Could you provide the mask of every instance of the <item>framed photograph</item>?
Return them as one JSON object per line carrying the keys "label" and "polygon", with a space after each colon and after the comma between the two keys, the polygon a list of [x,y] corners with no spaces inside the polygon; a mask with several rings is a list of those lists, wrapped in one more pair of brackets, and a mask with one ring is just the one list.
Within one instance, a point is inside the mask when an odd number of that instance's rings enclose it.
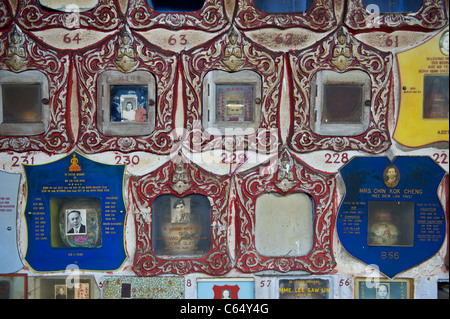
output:
{"label": "framed photograph", "polygon": [[197,278],[197,299],[254,299],[254,278],[229,278],[223,279],[201,278]]}
{"label": "framed photograph", "polygon": [[54,299],[67,299],[67,286],[64,284],[55,284],[54,287]]}
{"label": "framed photograph", "polygon": [[211,244],[211,233],[210,229],[211,209],[209,201],[205,195],[192,194],[185,197],[179,197],[172,195],[164,195],[157,197],[153,203],[152,209],[154,213],[153,228],[153,249],[156,255],[161,257],[194,258],[205,256],[209,251]]}
{"label": "framed photograph", "polygon": [[424,75],[424,88],[423,115],[423,119],[449,119],[449,75]]}
{"label": "framed photograph", "polygon": [[395,279],[391,280],[387,279],[369,278],[355,277],[355,299],[414,299],[414,279]]}
{"label": "framed photograph", "polygon": [[96,197],[54,197],[50,199],[51,219],[51,239],[52,247],[81,247],[90,248],[102,246],[102,237],[101,224],[102,218],[101,199]]}
{"label": "framed photograph", "polygon": [[111,122],[144,122],[147,120],[148,112],[148,87],[145,85],[138,85],[134,86],[130,85],[112,85],[110,89],[111,100],[111,109],[110,113],[111,117]]}

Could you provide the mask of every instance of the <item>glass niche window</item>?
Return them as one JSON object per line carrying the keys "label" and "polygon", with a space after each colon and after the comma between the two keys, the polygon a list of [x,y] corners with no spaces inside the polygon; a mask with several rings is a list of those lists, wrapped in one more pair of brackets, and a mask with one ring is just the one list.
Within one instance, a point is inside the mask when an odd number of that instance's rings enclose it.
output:
{"label": "glass niche window", "polygon": [[105,71],[99,76],[98,85],[97,121],[100,132],[108,136],[129,136],[148,135],[153,131],[155,126],[156,106],[156,83],[155,78],[151,73],[143,71],[138,71],[125,74],[118,71]]}
{"label": "glass niche window", "polygon": [[350,136],[364,133],[367,129],[369,124],[371,100],[371,81],[369,75],[363,71],[353,70],[342,73],[326,70],[316,72],[312,82],[311,97],[311,124],[313,131],[321,135],[340,136]]}
{"label": "glass niche window", "polygon": [[449,119],[449,75],[424,75],[424,86],[423,117],[425,119]]}
{"label": "glass niche window", "polygon": [[261,81],[261,77],[254,71],[247,70],[231,73],[224,71],[216,70],[208,73],[204,79],[203,102],[203,125],[210,134],[214,135],[217,133],[224,135],[245,135],[254,134],[259,127],[260,122],[262,86]]}
{"label": "glass niche window", "polygon": [[373,246],[414,246],[414,202],[382,201],[368,201],[368,245]]}
{"label": "glass niche window", "polygon": [[48,126],[49,110],[48,106],[49,100],[49,87],[47,77],[42,73],[34,70],[17,73],[6,71],[0,71],[0,135],[27,136],[43,134]]}
{"label": "glass niche window", "polygon": [[423,0],[364,0],[364,5],[365,3],[367,9],[372,11],[374,10],[380,13],[393,13],[414,12],[419,11],[422,5]]}
{"label": "glass niche window", "polygon": [[147,0],[147,2],[152,9],[159,12],[192,12],[200,10],[203,7],[205,0],[192,0],[188,1],[178,0]]}
{"label": "glass niche window", "polygon": [[101,220],[101,199],[94,197],[55,197],[50,199],[51,225],[51,239],[52,247],[60,248],[63,247],[71,247],[92,248],[101,247],[102,243]]}
{"label": "glass niche window", "polygon": [[51,0],[39,0],[40,5],[47,9],[59,11],[64,12],[83,12],[91,10],[95,8],[98,4],[98,0],[57,0],[59,1]]}
{"label": "glass niche window", "polygon": [[204,256],[209,252],[211,245],[211,209],[209,200],[205,195],[194,194],[183,197],[179,197],[172,195],[163,195],[156,198],[153,203],[152,208],[153,213],[152,222],[152,247],[155,254],[160,257],[172,258],[200,258]]}
{"label": "glass niche window", "polygon": [[261,11],[268,13],[284,13],[301,12],[306,11],[310,7],[314,0],[280,0],[276,1],[270,0],[254,0],[255,6]]}
{"label": "glass niche window", "polygon": [[309,195],[302,193],[291,194],[284,196],[273,193],[266,193],[257,198],[255,209],[255,242],[256,250],[262,255],[274,257],[294,257],[305,256],[311,251],[313,244],[314,227],[313,200]]}

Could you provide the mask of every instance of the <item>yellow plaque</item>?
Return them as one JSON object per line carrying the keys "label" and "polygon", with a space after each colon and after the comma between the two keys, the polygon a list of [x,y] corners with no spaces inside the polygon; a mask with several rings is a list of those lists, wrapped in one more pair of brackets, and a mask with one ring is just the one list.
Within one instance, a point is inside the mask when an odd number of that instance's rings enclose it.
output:
{"label": "yellow plaque", "polygon": [[449,141],[449,29],[447,28],[420,46],[398,54],[397,56],[400,76],[399,80],[401,93],[400,98],[400,104],[397,124],[394,134],[394,139],[401,144],[410,147],[418,147],[437,142]]}

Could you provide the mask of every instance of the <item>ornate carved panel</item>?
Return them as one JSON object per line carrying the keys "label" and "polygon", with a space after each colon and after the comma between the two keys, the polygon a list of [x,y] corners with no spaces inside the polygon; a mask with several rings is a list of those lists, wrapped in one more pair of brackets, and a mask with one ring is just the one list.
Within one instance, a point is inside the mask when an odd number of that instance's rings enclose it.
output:
{"label": "ornate carved panel", "polygon": [[348,0],[347,5],[346,12],[344,20],[344,24],[354,31],[367,31],[413,29],[419,31],[431,31],[439,29],[443,27],[448,23],[444,0],[424,0],[421,7],[418,12],[398,13],[384,13],[374,14],[367,11],[363,0]]}
{"label": "ornate carved panel", "polygon": [[30,70],[36,70],[46,75],[48,79],[49,91],[49,97],[48,101],[43,101],[44,107],[49,107],[49,113],[48,126],[46,132],[42,134],[33,136],[16,136],[12,137],[0,136],[0,150],[8,150],[20,152],[31,151],[43,151],[49,153],[63,153],[70,149],[73,145],[74,139],[70,132],[69,115],[67,110],[69,97],[70,67],[70,60],[69,56],[62,53],[56,52],[36,41],[20,29],[17,25],[13,24],[0,35],[0,69],[17,73]]}
{"label": "ornate carved panel", "polygon": [[[329,273],[335,266],[335,261],[332,251],[332,238],[334,226],[335,213],[337,209],[336,188],[335,175],[319,172],[309,167],[287,150],[283,150],[277,159],[275,158],[265,165],[244,173],[235,175],[234,180],[236,192],[237,238],[237,257],[236,267],[240,270],[247,273],[268,270],[284,272],[299,270],[314,273]],[[301,193],[309,195],[313,200],[313,247],[307,255],[295,257],[276,257],[264,256],[257,251],[255,240],[255,205],[259,196],[271,192],[276,193],[282,196],[290,194]],[[272,214],[279,214],[275,210]],[[295,208],[300,210],[300,206]]]}
{"label": "ornate carved panel", "polygon": [[6,1],[2,1],[0,4],[0,28],[4,28],[5,27],[10,23],[12,22],[12,19],[9,8]]}
{"label": "ornate carved panel", "polygon": [[[388,110],[392,92],[392,71],[393,59],[392,54],[376,50],[360,42],[348,33],[345,28],[341,28],[310,49],[302,51],[288,53],[293,76],[293,95],[294,113],[293,134],[288,145],[295,151],[301,153],[319,150],[331,150],[335,151],[358,150],[370,153],[378,153],[387,150],[391,144],[390,135],[388,129]],[[371,83],[371,90],[370,113],[368,129],[362,134],[351,136],[326,136],[315,133],[311,128],[311,81],[316,73],[322,70],[330,70],[340,73],[344,73],[351,70],[360,70],[367,73],[370,77]]]}
{"label": "ornate carved panel", "polygon": [[[281,85],[283,76],[284,58],[282,54],[268,51],[253,43],[235,28],[231,28],[228,32],[224,33],[204,46],[190,51],[182,52],[181,57],[185,87],[186,115],[186,125],[188,136],[184,137],[184,147],[194,152],[215,149],[244,149],[266,151],[277,149],[280,144],[279,131],[279,112]],[[262,80],[262,100],[258,103],[261,108],[260,125],[258,130],[253,135],[233,136],[211,135],[204,131],[202,127],[202,103],[203,93],[206,89],[203,84],[207,72],[218,70],[230,72],[236,72],[236,83],[239,83],[238,71],[245,70],[251,70],[259,74]]]}
{"label": "ornate carved panel", "polygon": [[157,27],[162,27],[172,29],[188,28],[211,32],[223,29],[229,22],[225,12],[225,7],[224,0],[206,0],[202,8],[198,11],[185,13],[170,13],[166,12],[162,13],[154,10],[149,6],[146,0],[130,0],[127,18],[127,22],[132,29],[138,30],[142,31]]}
{"label": "ornate carved panel", "polygon": [[[180,153],[170,161],[155,171],[142,177],[130,177],[128,185],[130,211],[135,215],[136,233],[136,249],[133,269],[138,276],[152,276],[162,274],[185,274],[193,272],[200,272],[212,275],[223,275],[230,271],[232,264],[227,248],[227,241],[228,217],[227,213],[230,184],[230,179],[214,175],[187,161]],[[210,244],[203,255],[198,257],[189,256],[190,253],[185,246],[195,245],[184,240],[188,238],[187,231],[183,235],[181,230],[183,223],[170,219],[171,227],[161,223],[155,224],[157,216],[165,209],[170,213],[170,207],[165,207],[158,206],[159,212],[155,208],[155,201],[166,195],[176,199],[185,199],[192,195],[206,197],[210,206],[210,218],[207,222],[208,228],[205,236],[210,238]],[[172,242],[165,245],[172,245],[172,249],[179,252],[169,257],[159,254],[154,250],[157,241],[167,240]],[[189,215],[199,214],[198,206],[193,205]],[[169,232],[175,229],[176,233],[163,233],[158,235],[157,230],[163,228]]]}
{"label": "ornate carved panel", "polygon": [[254,0],[237,0],[237,6],[235,19],[237,26],[245,30],[257,29],[266,27],[289,28],[298,27],[320,32],[328,31],[337,26],[337,22],[334,11],[333,1],[329,0],[315,0],[307,10],[303,12],[289,13],[266,13],[259,10],[255,5]]}
{"label": "ornate carved panel", "polygon": [[[168,154],[172,146],[171,133],[174,127],[174,93],[176,89],[177,60],[175,54],[166,53],[159,50],[128,30],[125,29],[109,38],[97,47],[75,55],[75,63],[78,77],[80,112],[81,119],[78,142],[78,147],[86,153],[91,153],[116,150],[124,152],[137,151],[146,151],[158,154]],[[155,129],[149,136],[105,136],[98,130],[97,121],[97,81],[100,74],[108,70],[119,71],[125,74],[135,71],[146,71],[154,75],[156,79],[156,102],[154,106],[156,110]],[[127,37],[126,42],[121,38]]]}
{"label": "ornate carved panel", "polygon": [[60,12],[51,10],[47,10],[40,6],[38,0],[20,0],[18,5],[17,14],[17,23],[23,28],[27,30],[41,30],[49,28],[64,27],[62,28],[73,29],[86,28],[107,31],[116,29],[119,25],[121,21],[119,5],[117,0],[98,0],[98,5],[92,10],[84,12]]}

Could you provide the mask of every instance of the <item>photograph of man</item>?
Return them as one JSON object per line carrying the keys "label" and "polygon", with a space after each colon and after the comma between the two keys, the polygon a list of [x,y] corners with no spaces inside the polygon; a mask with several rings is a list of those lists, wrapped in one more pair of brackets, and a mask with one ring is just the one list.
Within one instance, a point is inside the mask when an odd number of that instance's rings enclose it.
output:
{"label": "photograph of man", "polygon": [[190,219],[190,214],[187,210],[186,205],[184,199],[180,198],[176,199],[173,205],[171,213],[171,222],[174,223],[189,223]]}
{"label": "photograph of man", "polygon": [[86,213],[82,214],[81,210],[68,210],[67,215],[67,223],[68,227],[67,234],[86,234],[86,226],[82,223],[83,221],[83,216]]}
{"label": "photograph of man", "polygon": [[67,299],[66,288],[66,286],[64,285],[55,285],[55,299]]}
{"label": "photograph of man", "polygon": [[389,299],[389,289],[387,284],[380,284],[377,289],[377,299]]}

